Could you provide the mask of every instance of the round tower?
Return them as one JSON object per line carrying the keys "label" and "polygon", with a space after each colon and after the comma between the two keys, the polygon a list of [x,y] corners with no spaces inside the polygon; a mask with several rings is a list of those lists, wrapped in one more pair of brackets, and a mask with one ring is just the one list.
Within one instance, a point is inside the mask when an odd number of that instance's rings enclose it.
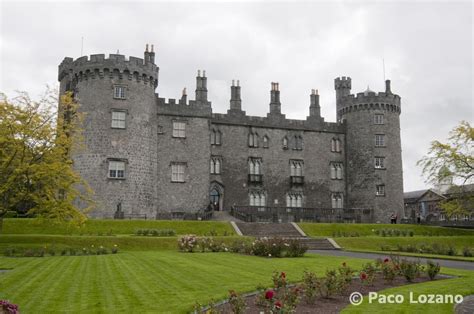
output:
{"label": "round tower", "polygon": [[403,199],[403,177],[400,132],[400,97],[391,92],[390,81],[386,81],[386,92],[375,93],[368,88],[365,92],[356,95],[350,94],[351,82],[350,77],[335,78],[335,83],[338,120],[344,120],[347,126],[346,145],[346,170],[347,194],[345,206],[351,208],[362,208],[373,209],[373,222],[389,222],[392,214],[396,214],[399,222],[402,217],[404,204]]}
{"label": "round tower", "polygon": [[155,89],[158,83],[158,74],[159,68],[154,64],[153,45],[150,52],[147,47],[143,59],[134,57],[126,59],[124,55],[112,54],[107,58],[102,54],[81,57],[77,59],[65,58],[59,66],[60,95],[70,90],[79,104],[79,110],[84,113],[83,131],[85,147],[73,154],[74,166],[95,192],[96,209],[89,215],[93,217],[111,218],[115,215],[126,215],[155,217],[156,211],[154,207],[156,196],[157,153],[156,148],[157,139],[156,102]]}

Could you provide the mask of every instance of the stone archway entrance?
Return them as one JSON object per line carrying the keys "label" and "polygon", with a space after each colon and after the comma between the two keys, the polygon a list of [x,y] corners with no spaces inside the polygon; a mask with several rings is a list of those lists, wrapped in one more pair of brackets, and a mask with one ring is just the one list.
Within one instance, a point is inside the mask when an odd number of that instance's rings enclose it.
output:
{"label": "stone archway entrance", "polygon": [[224,188],[221,184],[217,182],[213,182],[210,187],[209,198],[211,203],[216,204],[216,206],[215,210],[221,211],[223,210],[224,198]]}

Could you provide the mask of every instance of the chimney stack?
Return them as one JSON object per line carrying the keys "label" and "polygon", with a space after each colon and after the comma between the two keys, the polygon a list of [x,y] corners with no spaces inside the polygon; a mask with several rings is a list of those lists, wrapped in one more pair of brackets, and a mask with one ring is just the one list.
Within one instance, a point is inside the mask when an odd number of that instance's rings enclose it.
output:
{"label": "chimney stack", "polygon": [[280,92],[279,89],[279,83],[273,82],[271,84],[271,95],[270,110],[270,114],[281,114]]}

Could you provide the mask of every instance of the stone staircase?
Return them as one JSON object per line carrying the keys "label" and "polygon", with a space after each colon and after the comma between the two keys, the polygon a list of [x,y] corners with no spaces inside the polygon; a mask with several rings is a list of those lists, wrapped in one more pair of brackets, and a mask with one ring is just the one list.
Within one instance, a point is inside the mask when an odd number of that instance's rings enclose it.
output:
{"label": "stone staircase", "polygon": [[235,224],[243,235],[259,238],[266,237],[276,237],[297,239],[307,245],[309,250],[329,250],[340,249],[337,245],[335,246],[332,241],[325,238],[309,238],[298,230],[296,228],[293,224],[289,223],[252,223],[236,222]]}

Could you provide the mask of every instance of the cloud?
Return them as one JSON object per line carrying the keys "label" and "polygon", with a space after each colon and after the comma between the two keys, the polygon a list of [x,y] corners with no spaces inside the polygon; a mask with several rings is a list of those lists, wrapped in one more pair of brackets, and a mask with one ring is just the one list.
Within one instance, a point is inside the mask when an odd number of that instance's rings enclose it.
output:
{"label": "cloud", "polygon": [[81,37],[84,37],[84,54],[119,52],[126,55],[143,56],[144,43],[154,43],[157,51],[156,60],[160,68],[160,84],[157,90],[161,97],[180,98],[182,87],[187,87],[189,96],[193,94],[197,69],[207,69],[209,93],[214,112],[226,112],[229,105],[231,79],[239,79],[242,87],[243,109],[252,115],[266,115],[269,109],[270,81],[280,82],[282,110],[288,117],[304,119],[308,113],[310,89],[320,89],[322,114],[327,121],[335,121],[335,97],[333,81],[336,76],[352,76],[354,94],[364,90],[369,86],[376,91],[384,90],[382,58],[385,62],[386,77],[392,79],[392,90],[402,96],[402,113],[401,118],[405,190],[412,190],[426,187],[416,163],[427,151],[431,140],[445,138],[449,130],[461,120],[473,121],[472,66],[472,4],[468,2],[379,2],[375,3],[317,2],[278,3],[274,2],[192,2],[39,2],[5,2],[1,3],[0,60],[0,90],[10,95],[15,90],[24,90],[35,96],[43,93],[45,84],[56,84],[57,66],[65,56],[77,58],[81,50]]}

